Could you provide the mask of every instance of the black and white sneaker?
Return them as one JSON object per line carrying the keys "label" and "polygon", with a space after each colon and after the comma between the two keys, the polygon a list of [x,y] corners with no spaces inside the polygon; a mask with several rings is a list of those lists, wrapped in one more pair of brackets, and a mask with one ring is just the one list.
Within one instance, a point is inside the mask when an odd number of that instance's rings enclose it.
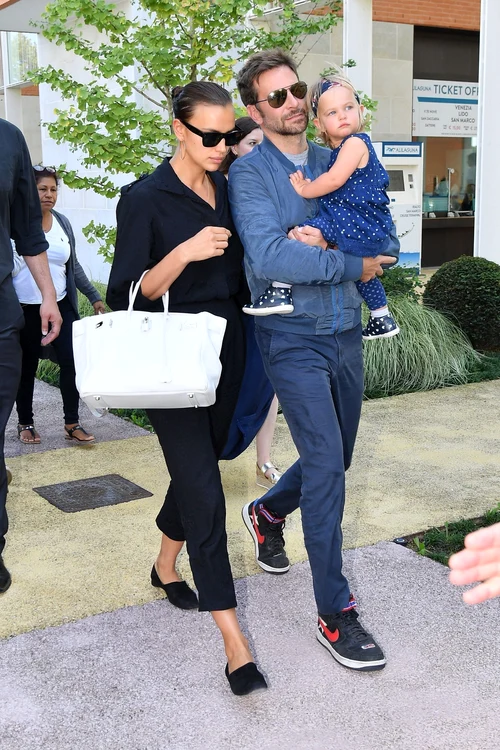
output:
{"label": "black and white sneaker", "polygon": [[386,661],[383,653],[370,634],[366,632],[358,621],[359,616],[354,607],[354,605],[335,615],[318,615],[318,621],[317,640],[324,646],[339,663],[346,667],[362,671],[371,671],[380,670],[385,667]]}
{"label": "black and white sneaker", "polygon": [[285,519],[277,519],[265,508],[264,504],[257,501],[249,503],[243,507],[242,512],[243,520],[254,541],[256,554],[256,560],[259,566],[266,572],[277,574],[286,573],[290,567],[289,561],[286,555],[283,534]]}
{"label": "black and white sneaker", "polygon": [[285,287],[279,287],[269,286],[263,294],[256,299],[253,303],[245,305],[243,308],[244,313],[255,316],[265,316],[275,314],[285,314],[292,313],[294,310],[291,288]]}
{"label": "black and white sneaker", "polygon": [[370,315],[367,325],[362,332],[362,336],[363,340],[369,340],[379,338],[388,338],[397,335],[400,331],[399,327],[391,315],[388,315],[380,317],[374,317]]}

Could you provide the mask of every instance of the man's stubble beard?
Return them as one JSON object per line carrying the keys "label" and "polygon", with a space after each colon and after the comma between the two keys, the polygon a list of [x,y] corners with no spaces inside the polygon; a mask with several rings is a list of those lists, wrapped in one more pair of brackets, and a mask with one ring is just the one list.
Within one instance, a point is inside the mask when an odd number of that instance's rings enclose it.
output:
{"label": "man's stubble beard", "polygon": [[[285,136],[302,134],[307,130],[308,118],[306,112],[301,112],[304,118],[302,123],[300,120],[289,124],[288,119],[270,123],[263,122],[263,124],[266,129],[278,135]],[[300,113],[292,113],[291,117]]]}

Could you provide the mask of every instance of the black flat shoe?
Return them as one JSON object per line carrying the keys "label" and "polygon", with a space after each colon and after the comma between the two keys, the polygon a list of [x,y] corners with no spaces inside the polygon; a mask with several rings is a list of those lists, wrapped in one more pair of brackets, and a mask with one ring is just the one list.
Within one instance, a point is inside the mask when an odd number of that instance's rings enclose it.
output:
{"label": "black flat shoe", "polygon": [[4,563],[1,554],[0,557],[0,594],[6,592],[12,583],[11,576]]}
{"label": "black flat shoe", "polygon": [[226,664],[225,673],[231,689],[234,694],[239,696],[246,695],[256,690],[268,688],[264,677],[253,662],[250,662],[235,670],[230,674]]}
{"label": "black flat shoe", "polygon": [[198,609],[199,603],[196,593],[191,589],[185,581],[163,584],[158,575],[154,564],[151,571],[151,582],[152,586],[160,588],[165,592],[169,601],[175,606],[181,609],[187,610]]}

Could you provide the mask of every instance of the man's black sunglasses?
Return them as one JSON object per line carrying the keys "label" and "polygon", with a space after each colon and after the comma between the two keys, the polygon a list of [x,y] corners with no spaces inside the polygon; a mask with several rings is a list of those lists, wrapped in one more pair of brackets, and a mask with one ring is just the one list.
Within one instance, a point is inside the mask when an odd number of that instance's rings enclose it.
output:
{"label": "man's black sunglasses", "polygon": [[244,135],[242,131],[237,128],[224,133],[214,131],[210,132],[203,132],[189,123],[182,120],[180,120],[185,127],[192,132],[202,138],[202,143],[204,147],[211,148],[217,146],[223,138],[227,147],[237,145]]}
{"label": "man's black sunglasses", "polygon": [[271,91],[265,99],[259,100],[255,103],[260,103],[266,101],[273,108],[280,108],[285,104],[289,90],[296,99],[304,99],[307,93],[307,84],[301,80],[288,86]]}

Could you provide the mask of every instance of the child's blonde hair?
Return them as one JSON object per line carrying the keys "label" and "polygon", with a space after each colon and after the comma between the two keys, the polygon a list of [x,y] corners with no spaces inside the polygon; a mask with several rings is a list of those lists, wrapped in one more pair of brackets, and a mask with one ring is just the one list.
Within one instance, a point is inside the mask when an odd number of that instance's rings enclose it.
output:
{"label": "child's blonde hair", "polygon": [[[323,93],[335,86],[340,86],[348,89],[353,92],[356,101],[358,105],[359,121],[359,126],[357,132],[363,132],[365,124],[364,113],[361,107],[361,103],[360,98],[354,86],[350,80],[340,68],[334,68],[331,72],[323,76],[310,87],[308,91],[307,100],[308,107],[316,118],[317,114],[319,100]],[[320,131],[320,135],[325,144],[329,144],[328,136],[324,131]]]}

